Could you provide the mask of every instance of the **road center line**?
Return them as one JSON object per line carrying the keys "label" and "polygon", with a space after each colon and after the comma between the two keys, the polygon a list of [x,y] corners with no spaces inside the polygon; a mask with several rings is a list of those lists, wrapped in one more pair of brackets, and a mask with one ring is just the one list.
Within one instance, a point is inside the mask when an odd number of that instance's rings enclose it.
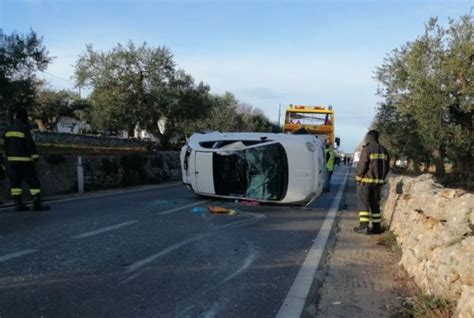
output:
{"label": "road center line", "polygon": [[295,317],[300,317],[302,312],[316,272],[332,228],[342,197],[349,172],[349,169],[348,169],[335,197],[332,202],[328,213],[309,252],[308,253],[304,262],[301,266],[299,271],[276,317],[278,318]]}
{"label": "road center line", "polygon": [[166,215],[175,212],[191,207],[203,204],[209,201],[210,200],[204,200],[202,201],[196,202],[194,203],[179,207],[167,210],[160,212],[159,212],[156,214],[162,215]]}
{"label": "road center line", "polygon": [[16,258],[37,252],[37,250],[35,249],[29,249],[21,251],[15,253],[9,254],[2,256],[0,256],[0,262],[3,262]]}
{"label": "road center line", "polygon": [[[250,213],[249,215],[255,216],[249,219],[245,219],[238,221],[232,222],[215,228],[208,232],[200,234],[185,240],[179,242],[174,244],[155,254],[149,256],[132,264],[127,267],[126,273],[130,273],[135,271],[140,268],[154,261],[159,258],[184,246],[195,242],[208,237],[218,234],[221,230],[230,228],[234,228],[253,223],[257,222],[265,216],[261,215]],[[131,277],[124,280],[129,281]]]}
{"label": "road center line", "polygon": [[94,231],[87,232],[74,236],[72,237],[76,239],[81,239],[86,238],[100,234],[111,231],[115,230],[134,224],[138,222],[137,220],[133,220],[129,221],[114,225],[105,227]]}

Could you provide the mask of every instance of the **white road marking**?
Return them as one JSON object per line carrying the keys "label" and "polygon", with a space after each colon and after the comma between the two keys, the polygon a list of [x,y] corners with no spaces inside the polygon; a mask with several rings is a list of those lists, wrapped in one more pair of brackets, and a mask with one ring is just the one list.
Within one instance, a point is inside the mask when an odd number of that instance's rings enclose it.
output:
{"label": "white road marking", "polygon": [[199,315],[203,317],[204,318],[213,318],[217,316],[218,310],[220,306],[221,305],[217,302],[215,302],[210,309],[201,315]]}
{"label": "white road marking", "polygon": [[156,214],[162,215],[166,215],[175,212],[191,207],[203,204],[209,201],[210,200],[204,200],[202,201],[201,201],[194,203],[179,207],[167,210],[160,212],[159,212]]}
{"label": "white road marking", "polygon": [[103,228],[73,236],[74,239],[81,239],[86,238],[100,234],[111,231],[115,230],[134,224],[138,222],[137,220],[132,220],[130,221],[129,221],[114,225],[105,227]]}
{"label": "white road marking", "polygon": [[38,251],[35,249],[28,249],[26,250],[21,251],[14,253],[9,254],[2,256],[0,256],[0,262],[4,262],[12,259],[27,255],[31,254]]}
{"label": "white road marking", "polygon": [[221,283],[225,283],[237,276],[247,269],[255,260],[257,255],[254,246],[250,244],[249,247],[249,253],[241,267],[236,271],[225,278]]}
{"label": "white road marking", "polygon": [[335,197],[332,202],[330,209],[320,230],[297,275],[276,317],[279,318],[300,317],[304,308],[305,302],[311,287],[317,269],[323,253],[333,225],[343,194],[349,171],[348,169]]}
{"label": "white road marking", "polygon": [[[252,213],[247,213],[255,216],[250,219],[246,219],[230,223],[217,227],[206,233],[200,234],[172,245],[157,253],[147,257],[132,264],[128,266],[126,272],[129,273],[133,272],[142,267],[169,253],[178,249],[186,245],[213,235],[217,234],[220,230],[239,226],[256,222],[265,216],[261,215]],[[130,281],[133,275],[123,281]]]}
{"label": "white road marking", "polygon": [[[182,241],[172,245],[163,250],[144,259],[138,261],[128,266],[127,271],[128,272],[132,272],[143,266],[148,264],[152,262],[160,257],[173,251],[183,246],[211,235],[211,233],[205,233],[207,234],[203,234],[195,236],[189,239],[185,240]],[[129,279],[126,280],[130,280],[130,277]]]}

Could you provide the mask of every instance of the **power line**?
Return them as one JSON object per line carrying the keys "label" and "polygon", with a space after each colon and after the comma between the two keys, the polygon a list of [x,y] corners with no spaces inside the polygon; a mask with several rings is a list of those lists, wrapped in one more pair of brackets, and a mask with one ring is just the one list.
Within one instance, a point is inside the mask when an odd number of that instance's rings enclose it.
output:
{"label": "power line", "polygon": [[72,81],[68,80],[63,78],[50,73],[45,71],[40,71],[40,72],[53,77],[64,81],[66,82],[73,83]]}

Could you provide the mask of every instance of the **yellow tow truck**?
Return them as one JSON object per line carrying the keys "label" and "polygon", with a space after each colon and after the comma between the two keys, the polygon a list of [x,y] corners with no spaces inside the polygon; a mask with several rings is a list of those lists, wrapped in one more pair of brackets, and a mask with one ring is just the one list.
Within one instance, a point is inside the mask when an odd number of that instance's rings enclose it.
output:
{"label": "yellow tow truck", "polygon": [[327,107],[319,106],[297,106],[291,105],[286,109],[285,118],[283,129],[283,133],[291,133],[299,129],[304,128],[310,134],[320,136],[326,140],[330,145],[334,145],[334,141],[338,146],[340,142],[339,138],[335,138],[334,133],[334,112],[331,106]]}

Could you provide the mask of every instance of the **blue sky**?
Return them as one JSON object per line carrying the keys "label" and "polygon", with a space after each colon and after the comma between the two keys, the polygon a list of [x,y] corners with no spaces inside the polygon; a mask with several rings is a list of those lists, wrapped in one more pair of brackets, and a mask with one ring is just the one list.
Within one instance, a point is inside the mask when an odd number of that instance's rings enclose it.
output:
{"label": "blue sky", "polygon": [[448,17],[457,17],[470,11],[474,1],[457,0],[431,1],[378,0],[328,1],[202,1],[194,0],[182,1],[124,0],[120,1],[24,0],[0,0],[0,24],[6,33],[13,31],[26,32],[31,28],[44,37],[44,42],[55,59],[45,74],[41,75],[57,88],[73,88],[72,76],[74,63],[88,43],[101,50],[108,50],[117,44],[132,40],[137,43],[145,41],[152,46],[168,46],[173,53],[178,66],[193,75],[196,80],[210,84],[214,93],[232,92],[242,101],[261,108],[271,120],[277,121],[279,103],[284,109],[288,104],[319,105],[332,104],[336,112],[336,134],[342,138],[342,150],[352,151],[362,138],[373,118],[379,97],[375,96],[377,84],[373,79],[374,68],[382,63],[387,53],[423,33],[425,21],[436,15],[442,23],[447,23]]}

